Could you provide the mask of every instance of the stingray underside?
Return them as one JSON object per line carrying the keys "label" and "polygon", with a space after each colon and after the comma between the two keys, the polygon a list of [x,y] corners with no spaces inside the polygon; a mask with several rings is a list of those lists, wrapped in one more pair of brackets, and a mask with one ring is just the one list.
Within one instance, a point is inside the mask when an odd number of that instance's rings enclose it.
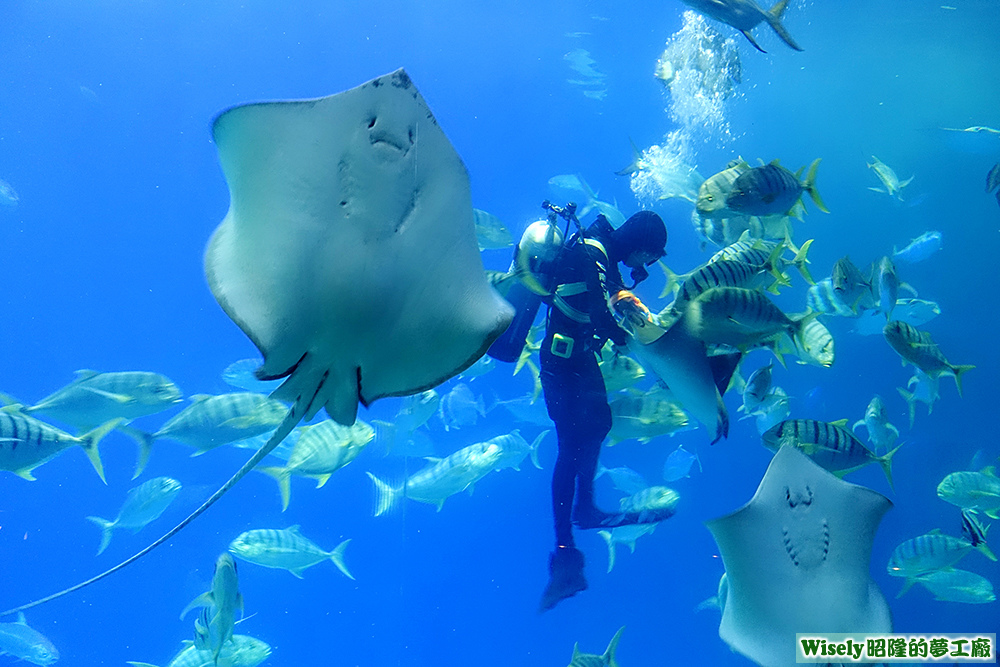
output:
{"label": "stingray underside", "polygon": [[205,257],[206,274],[214,297],[261,351],[265,361],[256,374],[262,379],[287,378],[273,396],[291,402],[308,419],[323,407],[340,424],[354,423],[358,401],[366,405],[380,397],[410,395],[432,387],[470,366],[508,326],[513,312],[487,282],[477,246],[467,170],[406,73],[399,70],[342,93],[319,99],[252,104],[229,109],[216,119],[212,130],[231,195],[230,210],[211,238]]}

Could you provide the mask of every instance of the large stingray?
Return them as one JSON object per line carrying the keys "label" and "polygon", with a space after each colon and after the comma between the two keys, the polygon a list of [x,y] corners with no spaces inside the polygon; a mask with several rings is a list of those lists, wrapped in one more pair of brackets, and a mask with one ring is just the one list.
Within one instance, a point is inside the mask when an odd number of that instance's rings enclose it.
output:
{"label": "large stingray", "polygon": [[434,386],[472,365],[511,322],[513,310],[488,284],[478,251],[468,177],[463,163],[406,73],[401,69],[350,90],[324,98],[251,104],[228,109],[216,118],[212,131],[231,196],[230,210],[209,241],[204,262],[210,288],[222,307],[259,348],[265,361],[257,373],[260,380],[287,378],[272,396],[293,403],[289,413],[270,440],[225,485],[179,525],[134,557],[80,585],[19,608],[24,609],[84,587],[131,563],[166,540],[207,509],[276,446],[302,418],[309,419],[324,407],[332,418],[346,426],[354,423],[359,402],[366,405],[381,397],[414,394]]}
{"label": "large stingray", "polygon": [[764,666],[795,665],[795,633],[890,633],[893,627],[886,600],[870,576],[871,547],[879,522],[892,503],[878,492],[842,481],[819,466],[792,446],[782,446],[773,458],[753,498],[744,507],[727,516],[706,522],[720,549],[729,585],[719,635],[733,649]]}

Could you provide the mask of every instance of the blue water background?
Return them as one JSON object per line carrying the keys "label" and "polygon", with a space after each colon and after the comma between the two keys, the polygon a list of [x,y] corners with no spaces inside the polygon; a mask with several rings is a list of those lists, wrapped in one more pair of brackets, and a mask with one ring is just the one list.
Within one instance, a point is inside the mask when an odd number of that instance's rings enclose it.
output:
{"label": "blue water background", "polygon": [[[174,2],[105,0],[84,3],[6,2],[0,7],[0,175],[21,194],[19,207],[0,209],[3,288],[0,327],[0,390],[33,402],[70,381],[75,369],[159,371],[174,379],[186,395],[228,391],[219,374],[228,363],[254,354],[253,346],[216,305],[202,277],[203,246],[229,206],[208,127],[218,111],[247,101],[329,95],[404,66],[470,170],[474,205],[500,216],[515,234],[536,216],[552,175],[577,172],[628,214],[638,206],[619,170],[631,160],[630,138],[644,148],[674,128],[664,110],[670,100],[651,72],[666,39],[682,25],[680,2],[628,3],[533,0],[499,3],[378,1],[369,3]],[[607,548],[595,533],[580,534],[591,589],[542,616],[536,613],[552,541],[548,485],[555,440],[543,444],[543,470],[502,471],[436,508],[411,502],[389,517],[372,518],[372,489],[364,471],[399,476],[404,465],[372,448],[317,492],[309,481],[294,479],[291,508],[282,514],[273,480],[255,473],[170,543],[110,580],[29,612],[28,621],[54,641],[65,665],[121,665],[126,659],[165,664],[192,629],[176,616],[209,583],[215,557],[244,529],[295,525],[326,549],[352,537],[346,558],[358,581],[347,580],[329,563],[318,564],[299,581],[286,572],[240,564],[248,620],[238,628],[273,645],[269,665],[563,665],[577,640],[584,651],[600,653],[619,626],[627,626],[617,654],[620,664],[750,664],[718,639],[718,612],[693,609],[714,592],[723,567],[704,521],[737,509],[751,497],[770,458],[747,420],[734,423],[729,439],[710,447],[702,429],[642,445],[629,441],[605,452],[605,465],[629,465],[656,482],[665,456],[680,443],[699,452],[705,470],[679,482],[680,511],[605,574]],[[896,389],[911,376],[881,337],[850,336],[846,320],[832,322],[838,357],[832,370],[791,364],[774,378],[793,398],[793,417],[859,420],[874,392],[883,396],[905,444],[894,462],[895,494],[876,466],[850,476],[894,500],[875,541],[871,573],[888,598],[899,631],[986,632],[1000,627],[998,606],[936,602],[919,586],[897,601],[900,580],[886,576],[884,566],[895,544],[934,528],[958,535],[959,511],[935,497],[935,486],[946,473],[967,468],[977,449],[996,459],[995,414],[998,206],[984,191],[985,172],[1000,158],[1000,137],[944,134],[940,126],[999,125],[1000,12],[991,0],[938,2],[792,2],[784,24],[806,51],[793,53],[764,26],[754,31],[767,56],[739,40],[744,79],[729,116],[736,139],[698,145],[698,169],[709,176],[738,154],[798,167],[822,156],[818,183],[831,215],[810,209],[795,238],[815,238],[811,269],[820,278],[846,252],[861,266],[930,229],[944,232],[944,250],[923,264],[899,267],[902,279],[941,304],[942,315],[927,326],[953,363],[973,363],[960,400],[949,377],[929,418],[921,404],[912,430]],[[109,485],[102,484],[79,451],[71,451],[35,471],[38,482],[0,476],[0,607],[7,608],[78,582],[132,553],[196,506],[247,459],[248,452],[225,447],[193,460],[178,442],[158,442],[144,478],[165,473],[181,480],[186,490],[160,521],[136,536],[119,531],[102,557],[94,557],[99,536],[85,515],[113,517],[129,487],[135,445],[116,432],[102,446]],[[670,227],[669,264],[680,272],[704,261],[684,202],[656,205]],[[446,432],[432,419],[434,442],[443,454],[518,426],[498,410],[476,427]],[[584,47],[608,76],[604,101],[584,97],[562,55]],[[917,203],[900,205],[867,189],[878,182],[864,163],[873,153],[913,182],[906,191]],[[488,401],[527,393],[531,383],[504,366],[471,384]],[[998,566],[973,553],[961,565],[1000,583]],[[359,417],[391,419],[400,402],[386,399]],[[800,308],[806,287],[799,281],[781,304]],[[487,266],[505,269],[508,251],[487,251]],[[662,279],[656,276],[639,291],[655,303]],[[601,479],[601,500],[610,507],[617,497]],[[747,368],[767,363],[767,353],[755,352]],[[169,415],[143,420],[153,430]],[[344,299],[377,299],[379,295],[345,294]]]}

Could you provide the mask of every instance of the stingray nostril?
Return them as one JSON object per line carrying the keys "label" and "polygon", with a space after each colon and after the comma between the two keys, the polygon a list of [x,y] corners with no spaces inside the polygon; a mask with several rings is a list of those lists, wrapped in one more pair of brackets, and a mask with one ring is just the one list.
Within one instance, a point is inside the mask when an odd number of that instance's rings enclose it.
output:
{"label": "stingray nostril", "polygon": [[369,129],[372,129],[375,125],[377,121],[377,117],[374,116],[369,119],[368,126]]}

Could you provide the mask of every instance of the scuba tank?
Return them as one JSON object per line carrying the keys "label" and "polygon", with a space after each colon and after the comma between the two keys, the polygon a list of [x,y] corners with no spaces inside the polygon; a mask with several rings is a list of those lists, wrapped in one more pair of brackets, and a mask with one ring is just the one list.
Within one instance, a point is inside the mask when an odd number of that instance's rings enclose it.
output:
{"label": "scuba tank", "polygon": [[504,296],[515,310],[514,318],[504,333],[496,339],[487,352],[492,358],[509,363],[517,361],[524,347],[527,335],[536,317],[543,297],[551,295],[553,276],[552,269],[560,254],[565,242],[565,235],[559,228],[555,218],[560,216],[579,225],[575,215],[576,206],[572,202],[562,209],[545,200],[542,207],[549,211],[548,218],[533,222],[525,230],[515,249],[508,275],[516,275],[518,279]]}

